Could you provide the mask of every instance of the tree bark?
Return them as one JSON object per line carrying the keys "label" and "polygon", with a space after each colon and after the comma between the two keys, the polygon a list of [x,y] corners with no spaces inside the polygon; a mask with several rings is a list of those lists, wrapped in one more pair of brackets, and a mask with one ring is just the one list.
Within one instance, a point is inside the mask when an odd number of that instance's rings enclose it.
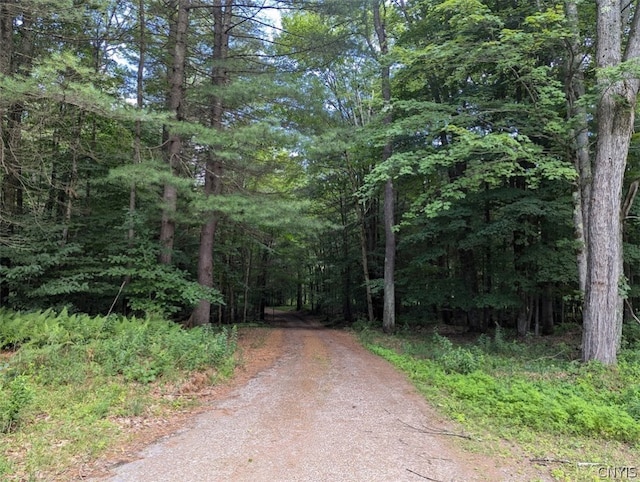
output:
{"label": "tree bark", "polygon": [[[368,251],[366,216],[367,210],[365,205],[357,199],[356,204],[356,211],[359,235],[361,260],[361,264],[363,275],[367,307],[367,319],[371,324],[374,320],[374,314],[373,299],[371,287],[371,281],[368,257]],[[357,178],[356,172],[351,163],[347,152],[345,152],[345,159],[351,181],[353,191],[356,192],[360,187]]]}
{"label": "tree bark", "polygon": [[371,283],[369,269],[367,243],[366,237],[365,214],[365,206],[359,205],[357,209],[360,227],[359,231],[362,263],[366,297],[368,321],[373,324],[374,317],[373,299],[371,289]]}
{"label": "tree bark", "polygon": [[589,139],[588,120],[586,108],[578,102],[585,93],[585,83],[583,65],[585,55],[580,36],[577,4],[575,0],[570,0],[564,3],[567,20],[573,36],[568,41],[568,53],[565,70],[565,90],[567,101],[567,109],[568,119],[572,126],[570,132],[570,136],[572,140],[571,154],[578,176],[576,189],[573,196],[574,202],[574,227],[579,246],[577,254],[578,277],[580,291],[584,294],[586,290],[587,268],[587,251],[589,244],[587,240],[589,215],[589,208],[592,174],[591,159],[589,149]]}
{"label": "tree bark", "polygon": [[[24,189],[22,149],[23,119],[26,106],[21,102],[10,104],[0,99],[0,235],[7,238],[17,232],[16,217],[23,213],[24,203]],[[31,15],[23,11],[16,0],[0,1],[0,74],[10,76],[15,74],[28,75],[31,70],[33,62],[33,21]],[[0,278],[0,307],[7,303],[9,295],[9,284]],[[10,267],[11,261],[8,257],[0,259],[0,264]],[[21,21],[18,26],[14,25],[15,21],[21,14]]]}
{"label": "tree bark", "polygon": [[541,330],[543,335],[553,335],[555,328],[553,294],[552,284],[547,284],[541,296]]}
{"label": "tree bark", "polygon": [[342,271],[341,275],[342,285],[342,315],[345,321],[351,323],[353,319],[351,301],[351,269],[349,253],[349,231],[347,195],[342,188],[339,195],[340,201],[340,212],[342,227],[342,240],[340,249],[342,257]]}
{"label": "tree bark", "polygon": [[300,311],[304,308],[303,291],[303,281],[302,268],[299,264],[297,267],[297,273],[296,278],[297,276],[296,289],[296,311]]}
{"label": "tree bark", "polygon": [[[213,251],[215,235],[217,229],[218,219],[216,215],[212,214],[207,222],[202,226],[201,230],[198,257],[198,262],[197,275],[199,284],[206,287],[213,287]],[[221,191],[221,185],[222,167],[220,163],[215,163],[207,167],[207,171],[205,175],[205,195],[219,195]],[[205,299],[201,299],[191,315],[191,324],[197,326],[209,323],[210,317],[211,303]]]}
{"label": "tree bark", "polygon": [[[141,111],[144,106],[144,72],[146,52],[146,25],[145,0],[139,0],[138,7],[138,52],[139,56],[138,60],[136,78],[136,107]],[[133,180],[130,185],[129,208],[130,224],[127,237],[131,244],[135,236],[135,229],[133,216],[136,210],[137,198],[136,180]],[[142,162],[142,153],[141,149],[142,141],[142,124],[139,119],[135,123],[134,154],[133,163],[138,164]]]}
{"label": "tree bark", "polygon": [[16,0],[2,0],[0,3],[0,40],[2,47],[0,50],[0,73],[7,74],[11,72],[11,61],[13,50],[13,22],[16,11],[12,11],[12,5],[16,4]]}
{"label": "tree bark", "polygon": [[[9,183],[5,176],[10,175],[8,167],[9,163],[10,150],[8,146],[7,131],[7,115],[8,107],[2,99],[0,99],[0,190],[2,194],[0,202],[0,236],[7,237],[11,234],[12,227],[9,222],[5,221],[7,217],[5,213],[9,210],[9,203],[4,193],[6,183]],[[13,15],[8,4],[14,3],[11,1],[0,1],[0,8],[0,59],[0,74],[6,75],[10,75],[11,71],[11,62],[13,42]],[[10,292],[10,288],[3,276],[0,280],[0,307],[7,304]],[[8,258],[0,258],[0,265],[10,266],[11,260]]]}
{"label": "tree bark", "polygon": [[264,321],[266,318],[267,294],[267,289],[268,267],[269,257],[270,241],[263,249],[260,259],[260,264],[257,282],[259,294],[258,309],[258,314],[259,320]]}
{"label": "tree bark", "polygon": [[[393,181],[390,177],[385,183],[384,192],[384,202],[383,206],[384,218],[385,246],[384,277],[383,331],[387,333],[393,332],[395,328],[395,268],[396,246],[394,226],[395,200],[395,193]],[[383,1],[375,0],[373,8],[374,26],[380,50],[381,78],[381,86],[384,108],[387,112],[383,119],[383,126],[391,125],[392,117],[390,112],[391,94],[390,69],[387,57],[389,50],[385,22],[382,11],[385,7]],[[388,160],[392,154],[392,145],[389,139],[383,147],[381,162]]]}
{"label": "tree bark", "polygon": [[385,184],[384,205],[385,246],[384,277],[384,299],[383,322],[383,330],[387,333],[393,332],[395,328],[395,280],[394,282],[396,248],[394,226],[394,212],[395,208],[394,197],[394,189],[392,180],[388,179]]}
{"label": "tree bark", "polygon": [[[0,201],[0,220],[3,224],[2,230],[10,230],[10,218],[15,208],[16,196],[14,191],[17,165],[12,144],[15,136],[12,134],[15,117],[12,112],[11,105],[0,98],[0,188],[1,192]],[[12,8],[14,1],[0,1],[0,75],[10,76],[13,72],[12,59],[14,51],[14,42],[13,38],[14,30],[13,26],[15,13]]]}
{"label": "tree bark", "polygon": [[[215,0],[213,8],[214,27],[213,64],[211,75],[212,86],[224,86],[228,81],[228,73],[224,63],[228,56],[229,42],[229,32],[231,24],[233,0],[225,0],[224,6],[220,0]],[[199,284],[209,288],[213,286],[213,251],[215,236],[219,218],[217,213],[211,212],[207,221],[201,228],[197,273]],[[222,191],[223,164],[215,152],[215,147],[211,147],[208,156],[205,169],[205,182],[204,191],[205,197],[219,196]],[[209,323],[211,306],[210,300],[201,299],[192,314],[191,321],[193,325],[203,325]],[[215,95],[212,100],[210,116],[210,123],[213,128],[219,130],[223,128],[222,119],[224,112],[224,106],[221,96]]]}
{"label": "tree bark", "polygon": [[[606,364],[616,364],[621,335],[623,310],[623,302],[619,287],[622,277],[622,231],[621,212],[623,180],[631,137],[634,125],[638,86],[638,79],[626,78],[619,80],[610,80],[604,75],[599,78],[600,97],[597,108],[598,131],[589,211],[587,277],[584,311],[584,324],[582,346],[584,361],[596,360]],[[597,4],[597,48],[596,55],[597,67],[601,69],[619,66],[624,61],[637,58],[640,51],[639,27],[640,21],[640,11],[636,10],[630,26],[626,52],[622,53],[622,33],[628,26],[621,25],[621,0],[600,0]]]}
{"label": "tree bark", "polygon": [[[184,106],[185,94],[184,90],[187,43],[187,33],[189,25],[189,16],[190,0],[172,0],[170,5],[177,10],[176,17],[170,30],[170,44],[173,44],[173,53],[168,78],[170,88],[168,102],[168,108],[174,116],[175,120],[180,121],[184,118]],[[178,195],[177,188],[170,181],[164,184],[163,199],[163,207],[160,234],[160,240],[161,252],[159,258],[160,264],[171,264],[173,252],[176,226],[175,219]],[[178,175],[180,168],[183,139],[169,128],[165,126],[165,158],[173,175]]]}
{"label": "tree bark", "polygon": [[244,278],[244,284],[243,315],[242,320],[244,324],[248,321],[247,317],[248,313],[249,301],[249,285],[251,272],[252,258],[253,254],[250,248],[247,248],[245,258],[246,266]]}
{"label": "tree bark", "polygon": [[74,138],[71,159],[71,163],[69,175],[65,188],[65,204],[61,245],[64,246],[68,243],[69,237],[69,231],[71,224],[74,207],[74,202],[77,197],[78,169],[78,153],[80,149],[80,133],[82,124],[84,121],[84,117],[80,111],[77,116],[76,124],[74,127]]}

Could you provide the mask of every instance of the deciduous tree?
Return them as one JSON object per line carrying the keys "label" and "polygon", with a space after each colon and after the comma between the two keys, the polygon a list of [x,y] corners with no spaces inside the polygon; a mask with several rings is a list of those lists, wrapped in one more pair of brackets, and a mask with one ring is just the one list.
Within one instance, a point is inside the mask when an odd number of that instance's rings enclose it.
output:
{"label": "deciduous tree", "polygon": [[640,54],[640,10],[636,2],[623,2],[619,0],[597,0],[597,35],[596,64],[598,71],[597,135],[588,215],[587,256],[587,273],[584,309],[584,332],[582,346],[584,361],[597,360],[606,364],[616,364],[622,329],[624,285],[622,238],[622,191],[629,147],[634,126],[638,89],[640,85],[637,64]]}

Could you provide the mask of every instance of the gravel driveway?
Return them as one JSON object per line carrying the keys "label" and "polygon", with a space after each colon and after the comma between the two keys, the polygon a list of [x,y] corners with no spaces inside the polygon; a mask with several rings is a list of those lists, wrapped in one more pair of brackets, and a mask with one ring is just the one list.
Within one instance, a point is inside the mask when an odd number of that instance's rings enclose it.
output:
{"label": "gravel driveway", "polygon": [[523,480],[522,475],[480,456],[464,453],[455,446],[455,438],[425,433],[423,427],[433,430],[443,429],[443,423],[404,377],[386,362],[363,349],[348,332],[324,329],[317,322],[304,320],[295,314],[281,314],[277,324],[284,332],[284,352],[274,365],[259,374],[221,400],[214,402],[209,410],[197,416],[188,427],[150,446],[139,454],[140,460],[113,468],[111,481],[177,482],[230,481],[414,481]]}

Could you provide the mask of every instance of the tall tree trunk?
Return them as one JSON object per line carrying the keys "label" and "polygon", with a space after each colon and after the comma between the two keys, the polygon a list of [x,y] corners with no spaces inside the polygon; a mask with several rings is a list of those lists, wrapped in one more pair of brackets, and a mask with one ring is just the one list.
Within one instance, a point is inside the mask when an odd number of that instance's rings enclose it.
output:
{"label": "tall tree trunk", "polygon": [[[138,53],[139,55],[137,67],[136,82],[136,107],[141,111],[144,106],[144,72],[146,52],[146,25],[145,0],[139,0],[138,7]],[[130,224],[127,237],[131,243],[135,236],[134,215],[136,210],[137,196],[136,182],[133,180],[130,185],[129,206]],[[135,124],[134,153],[133,163],[138,164],[142,162],[142,153],[141,149],[142,143],[142,123],[138,119]]]}
{"label": "tall tree trunk", "polygon": [[[475,305],[479,292],[479,287],[476,264],[475,254],[473,250],[458,248],[456,254],[459,261],[459,271],[458,275],[464,282],[464,286],[468,294],[473,299],[473,305]],[[467,311],[467,324],[471,331],[477,331],[481,332],[483,328],[482,317],[482,312],[476,306],[470,306]]]}
{"label": "tall tree trunk", "polygon": [[266,318],[267,294],[267,288],[268,268],[270,243],[264,247],[260,260],[259,272],[257,282],[259,295],[258,308],[258,314],[259,320],[264,321]]}
{"label": "tall tree trunk", "polygon": [[[387,333],[393,332],[395,328],[395,282],[394,278],[395,272],[396,244],[394,227],[395,221],[394,217],[395,209],[395,194],[393,181],[390,177],[385,183],[384,192],[384,221],[385,243],[384,282],[383,330]],[[387,126],[391,124],[392,119],[390,111],[391,93],[390,69],[387,57],[389,50],[384,14],[385,4],[380,0],[375,0],[373,8],[374,26],[380,50],[382,96],[385,107],[388,113],[383,117],[383,125]],[[383,147],[382,163],[392,156],[392,146],[389,139]]]}
{"label": "tall tree trunk", "polygon": [[242,319],[243,323],[247,322],[248,309],[249,305],[249,287],[251,271],[252,259],[253,254],[250,248],[247,248],[245,258],[246,266],[244,278],[244,288],[243,311],[243,315]]}
{"label": "tall tree trunk", "polygon": [[547,283],[541,295],[541,330],[543,335],[552,335],[555,329],[554,312],[554,307],[553,286],[549,283]]}
{"label": "tall tree trunk", "polygon": [[395,267],[395,243],[394,220],[394,191],[392,179],[388,179],[385,184],[384,205],[385,246],[384,277],[384,299],[383,322],[383,330],[387,333],[393,332],[395,328],[395,283],[394,279]]}
{"label": "tall tree trunk", "polygon": [[[198,262],[197,275],[199,284],[206,287],[213,287],[213,252],[214,242],[218,221],[218,217],[213,213],[209,219],[201,228],[200,241],[198,255]],[[205,175],[205,196],[219,195],[221,191],[221,183],[222,167],[220,162],[211,164],[207,163],[207,171]],[[201,299],[191,315],[191,324],[197,326],[209,323],[211,310],[211,303],[205,299]]]}
{"label": "tall tree trunk", "polygon": [[347,197],[346,193],[341,190],[340,195],[340,212],[342,227],[342,236],[340,248],[342,260],[342,271],[341,275],[342,285],[342,315],[345,321],[349,323],[353,321],[351,301],[351,265],[349,255],[349,245],[348,212]]}
{"label": "tall tree trunk", "polygon": [[577,185],[574,195],[574,226],[577,239],[580,245],[577,254],[578,275],[580,291],[584,294],[586,290],[587,266],[587,251],[589,244],[586,238],[588,233],[589,207],[592,176],[591,160],[589,151],[588,120],[586,109],[579,101],[585,93],[585,85],[583,65],[585,55],[580,36],[577,4],[575,0],[567,0],[565,4],[566,17],[572,34],[568,41],[568,53],[565,70],[565,90],[567,101],[567,112],[569,121],[572,126],[570,133],[573,145],[571,149],[571,155],[578,174]]}
{"label": "tall tree trunk", "polygon": [[361,251],[362,265],[364,280],[366,297],[368,321],[373,324],[374,318],[374,314],[373,301],[370,276],[368,258],[365,218],[365,207],[359,204],[357,209],[359,224],[360,245]]}
{"label": "tall tree trunk", "polygon": [[0,40],[2,47],[0,50],[0,73],[5,74],[9,74],[11,70],[11,61],[13,50],[13,25],[14,17],[17,12],[13,10],[13,5],[17,4],[16,0],[0,0]]}
{"label": "tall tree trunk", "polygon": [[[491,294],[493,291],[493,249],[491,243],[486,243],[484,250],[484,263],[482,281],[482,294]],[[492,219],[492,202],[487,198],[484,203],[484,222],[485,226],[491,225]],[[486,306],[483,311],[483,316],[482,320],[483,332],[489,327],[493,312],[491,306]],[[489,188],[485,184],[485,190]]]}
{"label": "tall tree trunk", "polygon": [[62,246],[67,244],[69,237],[69,231],[72,219],[74,203],[77,197],[78,167],[78,153],[80,149],[80,132],[84,117],[82,113],[78,113],[76,124],[74,131],[74,138],[71,159],[71,165],[68,179],[65,188],[65,202],[63,223],[62,238],[61,242]]}
{"label": "tall tree trunk", "polygon": [[302,272],[302,268],[298,263],[297,267],[296,298],[296,311],[302,311],[304,303],[303,300],[303,287]]}
{"label": "tall tree trunk", "polygon": [[[21,214],[23,208],[24,184],[22,166],[22,127],[25,106],[21,101],[7,106],[0,104],[0,169],[4,174],[4,178],[0,176],[5,204],[6,213],[11,223],[12,214]],[[17,74],[26,76],[31,72],[33,61],[33,21],[29,13],[23,12],[20,23],[17,29],[16,42],[13,38],[14,34],[13,18],[20,13],[8,6],[14,1],[0,2],[0,49],[4,50],[6,45],[6,52],[0,54],[0,74],[8,75]]]}
{"label": "tall tree trunk", "polygon": [[[25,109],[22,103],[11,104],[0,98],[0,236],[9,239],[16,231],[16,216],[22,214],[23,206],[23,182],[22,161],[20,152],[22,145],[22,120]],[[18,2],[14,0],[0,1],[0,75],[10,76],[15,73],[26,74],[31,70],[33,44],[32,21],[29,15],[23,15],[21,24],[18,28],[20,32],[19,40],[14,46],[15,29],[14,20],[20,14]],[[0,307],[8,303],[10,288],[3,276],[0,280]],[[0,258],[0,265],[11,267],[11,258]]]}
{"label": "tall tree trunk", "polygon": [[[15,196],[13,194],[12,179],[15,175],[15,160],[13,156],[11,142],[11,125],[10,104],[0,98],[0,215],[1,228],[3,235],[8,235],[10,227],[10,215],[13,210]],[[15,12],[11,8],[15,1],[0,1],[0,75],[8,76],[12,75],[13,36],[14,30],[13,25]]]}
{"label": "tall tree trunk", "polygon": [[[358,226],[361,257],[361,264],[363,275],[367,307],[367,316],[370,323],[374,322],[374,312],[368,256],[367,229],[366,222],[366,206],[358,200],[356,203],[356,211]],[[358,190],[360,186],[357,180],[355,169],[350,165],[349,160],[348,153],[345,151],[345,159],[346,163],[349,167],[349,174],[354,192]]]}
{"label": "tall tree trunk", "polygon": [[[634,121],[638,87],[638,79],[611,80],[604,75],[599,78],[600,97],[597,107],[598,132],[588,222],[588,243],[587,278],[584,311],[584,325],[582,345],[584,361],[597,360],[606,364],[616,363],[622,328],[623,305],[619,287],[622,277],[622,233],[621,212],[623,179]],[[640,51],[640,11],[636,8],[630,28],[626,51],[622,53],[622,36],[627,27],[621,24],[621,0],[598,0],[597,5],[597,67],[601,69],[619,66],[624,61],[638,58]]]}
{"label": "tall tree trunk", "polygon": [[[171,20],[172,24],[170,31],[170,42],[173,46],[173,52],[168,76],[170,91],[169,89],[168,107],[177,122],[183,120],[184,115],[185,87],[184,89],[187,45],[187,33],[189,25],[189,16],[190,0],[172,0],[169,5],[177,10],[175,18]],[[160,234],[160,240],[161,252],[158,260],[163,264],[171,264],[173,252],[176,225],[175,220],[178,194],[177,189],[170,181],[164,184],[163,199],[163,207]],[[180,169],[183,139],[169,128],[165,126],[165,158],[173,175],[177,175]]]}
{"label": "tall tree trunk", "polygon": [[[213,8],[214,27],[213,64],[211,75],[212,86],[224,86],[228,81],[228,72],[224,63],[228,56],[229,42],[229,32],[231,24],[233,0],[225,0],[224,6],[221,0],[215,0]],[[218,220],[218,216],[215,212],[211,212],[207,221],[201,229],[197,271],[199,284],[209,288],[213,286],[213,249]],[[220,195],[222,191],[223,164],[215,151],[215,147],[211,147],[208,156],[205,169],[205,180],[204,193],[207,198]],[[211,304],[207,299],[201,299],[191,315],[191,322],[195,325],[203,325],[209,323]],[[222,98],[216,94],[212,100],[210,119],[211,128],[222,130],[222,120],[224,109]]]}

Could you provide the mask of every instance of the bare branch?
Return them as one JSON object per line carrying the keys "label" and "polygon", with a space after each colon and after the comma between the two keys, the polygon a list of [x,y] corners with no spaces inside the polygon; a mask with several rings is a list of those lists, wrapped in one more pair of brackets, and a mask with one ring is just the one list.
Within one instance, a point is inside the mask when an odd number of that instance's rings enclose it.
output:
{"label": "bare branch", "polygon": [[408,468],[406,468],[407,471],[424,479],[427,480],[435,482],[442,482],[437,479],[434,479],[423,475]]}
{"label": "bare branch", "polygon": [[418,432],[433,435],[438,435],[451,436],[472,440],[474,439],[470,436],[444,430],[431,428],[423,424],[423,428],[419,428],[411,425],[398,418],[397,420],[406,426]]}

